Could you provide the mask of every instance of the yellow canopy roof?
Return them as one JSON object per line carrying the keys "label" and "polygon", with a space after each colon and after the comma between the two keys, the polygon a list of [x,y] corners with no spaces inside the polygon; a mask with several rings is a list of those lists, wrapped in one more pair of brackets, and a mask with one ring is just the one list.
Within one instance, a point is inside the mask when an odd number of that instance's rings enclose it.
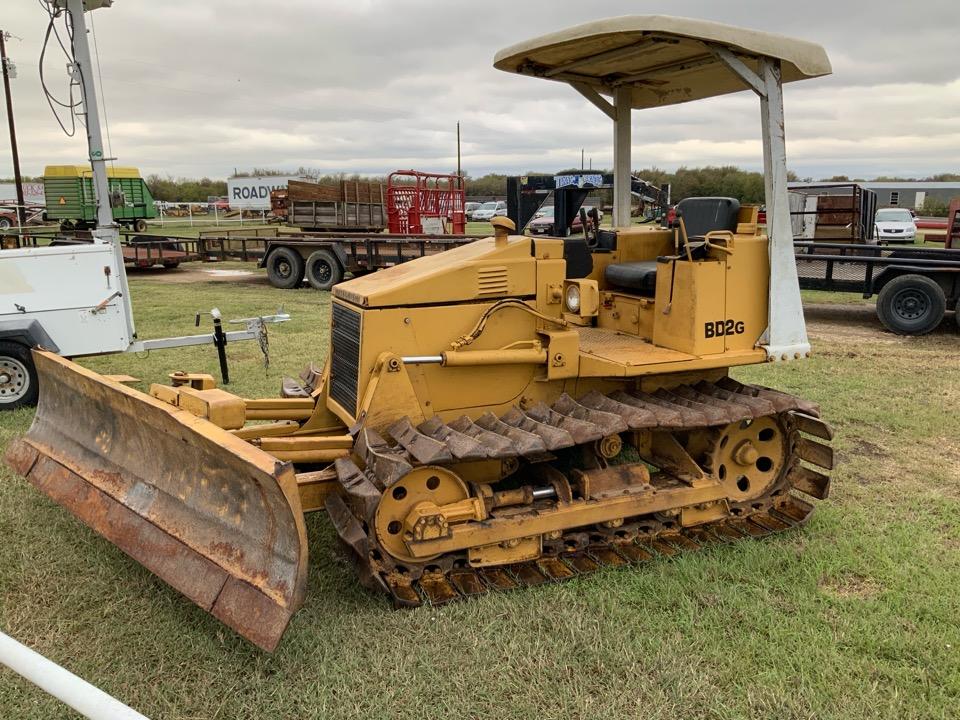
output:
{"label": "yellow canopy roof", "polygon": [[[92,177],[92,168],[88,165],[53,165],[45,167],[44,174],[45,177]],[[113,167],[107,166],[107,176],[111,178],[141,178],[140,173],[138,169],[134,167]]]}
{"label": "yellow canopy roof", "polygon": [[730,51],[756,72],[758,56],[780,59],[783,83],[830,74],[831,66],[825,51],[820,45],[779,35],[708,21],[659,15],[615,17],[586,23],[519,43],[498,52],[493,65],[500,70],[571,83],[581,83],[609,96],[615,88],[626,85],[632,88],[634,109],[674,104],[741,91],[748,88],[714,53],[717,48]]}

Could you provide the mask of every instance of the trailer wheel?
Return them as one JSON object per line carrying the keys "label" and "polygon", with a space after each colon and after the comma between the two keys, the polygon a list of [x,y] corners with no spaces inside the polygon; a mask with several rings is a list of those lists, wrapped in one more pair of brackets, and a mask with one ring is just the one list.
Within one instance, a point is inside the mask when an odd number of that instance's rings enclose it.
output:
{"label": "trailer wheel", "polygon": [[4,217],[0,216],[0,230],[6,230],[12,227],[12,221],[8,217]]}
{"label": "trailer wheel", "polygon": [[279,247],[271,252],[266,263],[268,278],[271,284],[275,287],[283,289],[293,289],[299,287],[303,280],[304,274],[304,261],[301,255],[294,250],[286,247]]}
{"label": "trailer wheel", "polygon": [[878,296],[877,303],[877,314],[882,324],[893,333],[904,335],[922,335],[930,332],[939,325],[945,314],[946,304],[945,294],[939,284],[930,278],[922,275],[911,274],[896,277],[883,287]]}
{"label": "trailer wheel", "polygon": [[132,227],[135,232],[144,232],[148,229],[148,225],[145,219],[140,218],[136,220],[132,223]]}
{"label": "trailer wheel", "polygon": [[38,396],[38,379],[30,351],[27,347],[16,343],[0,341],[0,410],[9,410],[22,406],[36,404]]}
{"label": "trailer wheel", "polygon": [[312,287],[318,290],[328,291],[343,279],[343,271],[334,253],[327,249],[320,249],[315,251],[307,258],[305,271],[307,280]]}

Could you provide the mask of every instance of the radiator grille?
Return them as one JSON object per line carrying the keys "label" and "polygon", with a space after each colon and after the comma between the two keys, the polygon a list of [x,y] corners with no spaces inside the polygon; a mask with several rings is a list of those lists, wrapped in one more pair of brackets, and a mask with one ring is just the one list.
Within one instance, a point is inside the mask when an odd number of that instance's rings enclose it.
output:
{"label": "radiator grille", "polygon": [[330,396],[345,409],[352,413],[356,413],[359,366],[361,317],[359,313],[335,302],[332,307],[332,332]]}
{"label": "radiator grille", "polygon": [[502,266],[486,267],[478,269],[478,295],[482,296],[497,295],[502,295],[508,293],[508,275],[507,268]]}

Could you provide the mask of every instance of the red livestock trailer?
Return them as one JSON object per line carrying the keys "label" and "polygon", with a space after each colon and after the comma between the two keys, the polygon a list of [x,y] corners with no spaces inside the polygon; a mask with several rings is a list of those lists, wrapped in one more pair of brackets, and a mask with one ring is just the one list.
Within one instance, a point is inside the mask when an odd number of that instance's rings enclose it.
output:
{"label": "red livestock trailer", "polygon": [[[454,234],[465,234],[464,190],[462,178],[453,174],[440,174],[406,170],[391,173],[388,180],[387,203],[388,229],[391,234],[421,234],[427,232],[444,232]],[[450,224],[445,228],[429,227],[431,219]],[[425,219],[429,229],[424,229]]]}

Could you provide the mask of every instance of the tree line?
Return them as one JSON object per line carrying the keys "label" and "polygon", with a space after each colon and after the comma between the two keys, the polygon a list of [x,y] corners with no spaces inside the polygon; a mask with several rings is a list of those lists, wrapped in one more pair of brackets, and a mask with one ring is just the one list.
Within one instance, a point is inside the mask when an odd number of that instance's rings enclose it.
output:
{"label": "tree line", "polygon": [[[697,168],[682,167],[672,173],[656,167],[636,170],[636,175],[656,185],[671,183],[674,202],[690,196],[723,196],[736,197],[745,202],[762,202],[764,185],[762,173],[746,171],[733,166],[710,167]],[[189,202],[205,202],[209,196],[226,195],[226,182],[209,178],[193,179],[151,174],[145,180],[156,200]],[[235,173],[236,177],[299,175],[310,177],[320,183],[336,183],[357,180],[387,183],[388,175],[375,176],[341,173],[321,173],[305,168],[300,168],[292,173],[256,168],[250,171]],[[468,196],[487,197],[502,197],[506,195],[507,174],[491,173],[475,177],[466,173],[464,179],[465,191]],[[556,173],[530,170],[527,175]],[[609,173],[605,168],[589,172]],[[790,173],[789,180],[797,180],[796,175]],[[579,172],[576,168],[559,172]]]}
{"label": "tree line", "polygon": [[[674,171],[651,167],[634,170],[635,175],[657,186],[670,183],[673,203],[690,196],[719,196],[734,197],[746,203],[762,203],[764,199],[763,173],[744,170],[734,166],[707,166],[693,168],[681,167]],[[210,196],[224,196],[227,192],[227,181],[205,177],[197,179],[150,174],[145,179],[155,200],[178,202],[206,202]],[[327,173],[302,167],[292,172],[261,168],[254,168],[248,171],[235,171],[236,177],[295,175],[309,177],[321,183],[334,183],[357,180],[387,183],[387,175],[376,176],[342,173]],[[481,197],[503,197],[506,193],[507,174],[491,173],[475,177],[465,172],[465,191],[468,196]],[[922,182],[960,182],[960,173],[945,172],[918,179]],[[945,214],[946,207],[931,199],[929,206],[921,209],[925,214]],[[835,175],[821,180],[831,182],[864,182],[865,178],[851,178],[845,175]],[[881,176],[873,180],[891,182],[917,182],[916,178]],[[43,177],[24,177],[24,182],[41,182]],[[788,181],[802,180],[794,172],[788,172]],[[528,175],[557,173],[530,170]],[[588,171],[595,173],[608,173],[607,168]],[[578,168],[572,168],[558,172],[581,172]],[[0,182],[12,182],[12,179],[0,179]],[[613,196],[608,190],[601,195]],[[613,197],[606,197],[605,202],[611,202]],[[813,178],[801,178],[811,182]]]}

